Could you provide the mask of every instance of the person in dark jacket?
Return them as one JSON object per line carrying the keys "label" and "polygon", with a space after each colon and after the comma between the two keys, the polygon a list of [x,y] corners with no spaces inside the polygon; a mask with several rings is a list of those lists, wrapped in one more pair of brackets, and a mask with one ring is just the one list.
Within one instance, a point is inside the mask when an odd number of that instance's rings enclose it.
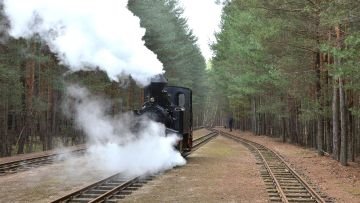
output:
{"label": "person in dark jacket", "polygon": [[233,118],[234,117],[230,116],[228,122],[229,125],[228,125],[231,133],[232,130],[233,124]]}

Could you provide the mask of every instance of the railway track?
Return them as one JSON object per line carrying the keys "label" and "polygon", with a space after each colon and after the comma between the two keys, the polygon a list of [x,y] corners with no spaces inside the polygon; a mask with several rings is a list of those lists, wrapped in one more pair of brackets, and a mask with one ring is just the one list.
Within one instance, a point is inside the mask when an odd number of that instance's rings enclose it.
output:
{"label": "railway track", "polygon": [[217,135],[218,135],[218,132],[213,130],[208,130],[211,131],[210,133],[206,135],[201,137],[194,140],[193,139],[193,143],[192,150],[189,152],[184,152],[181,154],[185,157],[192,153],[208,142]]}
{"label": "railway track", "polygon": [[[99,202],[114,203],[124,198],[129,195],[135,190],[141,187],[149,181],[156,177],[156,175],[148,176],[141,176],[133,178],[125,177],[122,173],[117,173],[117,174],[92,184],[79,190],[75,191],[52,202],[53,203],[92,203]],[[203,145],[218,135],[218,131],[213,131],[208,134],[193,141],[193,149],[189,152],[185,152],[181,154],[185,157],[189,155],[198,149]]]}
{"label": "railway track", "polygon": [[[76,155],[80,155],[84,153],[86,149],[85,147],[81,147],[81,148],[73,150],[71,150],[61,153],[52,154],[41,156],[23,159],[14,161],[10,161],[5,163],[0,164],[0,176],[3,176],[20,172],[29,170],[42,166],[50,164],[52,164],[56,161],[61,161],[62,159],[62,155],[71,153],[72,154],[76,156]],[[199,126],[201,127],[199,127],[195,129],[200,129],[204,127]],[[194,140],[195,144],[196,140]]]}
{"label": "railway track", "polygon": [[81,148],[64,152],[62,153],[52,154],[41,156],[24,159],[20,160],[12,161],[1,164],[0,165],[0,176],[2,176],[16,173],[28,170],[42,166],[54,163],[55,161],[59,161],[63,159],[62,156],[67,154],[71,154],[75,156],[80,155],[84,153],[86,149],[85,147],[81,147]]}
{"label": "railway track", "polygon": [[222,131],[220,131],[220,134],[243,144],[251,150],[256,156],[257,160],[261,162],[261,167],[260,172],[263,179],[266,185],[266,188],[270,198],[270,202],[281,202],[290,203],[288,202],[307,203],[312,202],[325,203],[332,202],[332,200],[326,198],[326,196],[319,194],[319,192],[314,189],[299,174],[294,170],[276,153],[270,149],[264,146],[259,144]]}

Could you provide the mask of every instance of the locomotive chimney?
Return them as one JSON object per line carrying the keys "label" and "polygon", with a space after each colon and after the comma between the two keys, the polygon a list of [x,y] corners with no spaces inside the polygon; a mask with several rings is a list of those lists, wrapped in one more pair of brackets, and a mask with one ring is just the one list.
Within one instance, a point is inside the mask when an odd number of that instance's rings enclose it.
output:
{"label": "locomotive chimney", "polygon": [[150,97],[148,98],[153,98],[156,100],[158,100],[161,96],[163,94],[163,90],[167,84],[168,82],[166,78],[165,78],[163,74],[159,74],[151,78],[151,82],[149,86],[147,86],[146,90],[147,94],[146,95]]}

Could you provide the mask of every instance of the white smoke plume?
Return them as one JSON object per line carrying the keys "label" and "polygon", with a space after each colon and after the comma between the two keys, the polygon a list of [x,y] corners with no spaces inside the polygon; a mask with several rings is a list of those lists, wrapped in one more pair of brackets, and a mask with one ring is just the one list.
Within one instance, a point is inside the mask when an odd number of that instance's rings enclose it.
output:
{"label": "white smoke plume", "polygon": [[104,170],[108,172],[122,172],[128,175],[140,175],[148,173],[153,173],[172,168],[179,165],[183,165],[187,162],[173,146],[180,140],[175,134],[165,136],[165,129],[164,125],[150,120],[143,117],[136,117],[130,113],[112,116],[105,112],[109,112],[110,103],[98,97],[91,95],[87,89],[76,85],[72,85],[67,88],[67,100],[65,103],[66,112],[74,117],[77,127],[84,131],[88,138],[89,148],[85,157],[81,157],[82,161],[86,159],[87,167],[96,170]]}
{"label": "white smoke plume", "polygon": [[61,63],[67,66],[73,71],[94,69],[99,68],[107,73],[111,80],[118,81],[118,78],[124,75],[130,75],[140,84],[145,85],[149,83],[149,78],[154,75],[162,73],[162,65],[155,54],[146,48],[142,39],[145,33],[145,29],[141,28],[139,18],[133,15],[127,8],[127,0],[3,0],[4,9],[4,13],[10,21],[10,27],[9,34],[15,38],[30,38],[36,35],[46,42],[52,52],[56,54]]}
{"label": "white smoke plume", "polygon": [[[15,38],[23,38],[28,39],[35,36],[46,42],[52,52],[56,54],[61,63],[69,67],[71,71],[100,69],[106,72],[111,80],[117,81],[125,75],[131,75],[134,80],[143,85],[147,85],[152,76],[163,73],[162,66],[156,55],[145,47],[142,39],[146,30],[140,27],[140,20],[127,9],[127,0],[0,0],[3,4],[4,14],[10,23],[9,35]],[[165,136],[165,126],[144,118],[136,117],[130,113],[114,116],[108,114],[111,103],[100,98],[91,95],[87,89],[77,86],[69,86],[66,91],[67,95],[65,103],[67,113],[71,115],[77,125],[87,136],[89,147],[85,156],[77,160],[85,164],[81,166],[74,164],[67,168],[72,172],[74,167],[78,170],[82,168],[105,170],[109,172],[117,172],[121,171],[130,175],[140,175],[146,173],[151,173],[171,168],[177,165],[185,165],[185,159],[173,148],[179,138],[175,135]]]}

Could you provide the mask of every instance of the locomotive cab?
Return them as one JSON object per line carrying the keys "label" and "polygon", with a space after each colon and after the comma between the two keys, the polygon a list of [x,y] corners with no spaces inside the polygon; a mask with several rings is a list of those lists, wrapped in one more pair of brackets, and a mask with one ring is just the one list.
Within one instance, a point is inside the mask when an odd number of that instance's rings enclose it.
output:
{"label": "locomotive cab", "polygon": [[168,95],[173,106],[173,115],[176,120],[174,121],[173,125],[173,129],[179,132],[182,136],[182,140],[179,145],[180,151],[190,151],[192,146],[192,92],[189,88],[174,86],[166,86],[165,89]]}

